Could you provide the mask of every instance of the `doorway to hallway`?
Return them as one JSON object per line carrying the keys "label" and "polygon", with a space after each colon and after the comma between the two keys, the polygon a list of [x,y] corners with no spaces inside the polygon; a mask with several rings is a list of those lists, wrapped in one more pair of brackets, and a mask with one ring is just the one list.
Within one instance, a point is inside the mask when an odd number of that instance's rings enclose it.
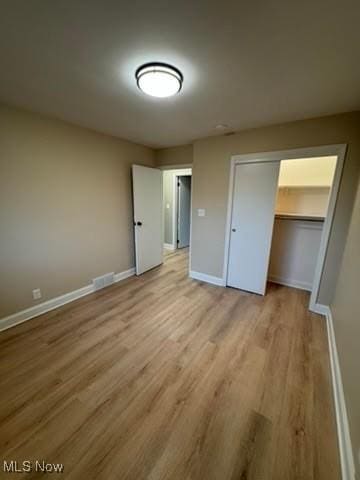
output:
{"label": "doorway to hallway", "polygon": [[171,251],[182,248],[189,247],[190,243],[191,207],[191,188],[192,172],[191,168],[186,168],[182,169],[163,170],[163,219],[164,229],[163,227],[164,249]]}

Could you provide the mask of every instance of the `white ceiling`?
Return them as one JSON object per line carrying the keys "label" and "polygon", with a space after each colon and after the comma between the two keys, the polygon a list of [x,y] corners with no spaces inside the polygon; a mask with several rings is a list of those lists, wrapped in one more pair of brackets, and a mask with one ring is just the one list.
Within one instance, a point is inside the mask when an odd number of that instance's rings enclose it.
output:
{"label": "white ceiling", "polygon": [[[226,124],[234,130],[360,109],[360,0],[267,0],[206,1],[200,0],[134,0],[130,1],[112,0],[1,0],[0,19],[0,100],[55,116],[83,126],[148,145],[158,147],[188,143],[197,138],[220,133],[213,128],[219,123]],[[175,64],[184,74],[183,90],[175,98],[157,99],[146,96],[137,89],[134,78],[135,68],[148,61],[161,61]]]}

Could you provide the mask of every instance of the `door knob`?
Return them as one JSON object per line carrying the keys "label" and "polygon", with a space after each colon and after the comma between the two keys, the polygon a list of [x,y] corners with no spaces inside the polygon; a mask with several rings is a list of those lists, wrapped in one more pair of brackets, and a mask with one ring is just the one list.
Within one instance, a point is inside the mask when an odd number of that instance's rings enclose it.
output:
{"label": "door knob", "polygon": [[137,222],[136,223],[137,226],[142,226],[142,222],[139,221]]}
{"label": "door knob", "polygon": [[236,232],[236,228],[232,228],[232,232]]}

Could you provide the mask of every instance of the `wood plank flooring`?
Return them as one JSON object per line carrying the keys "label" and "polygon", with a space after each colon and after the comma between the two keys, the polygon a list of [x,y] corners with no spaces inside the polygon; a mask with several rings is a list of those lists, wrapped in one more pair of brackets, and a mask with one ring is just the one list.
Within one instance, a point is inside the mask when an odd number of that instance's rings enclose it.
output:
{"label": "wood plank flooring", "polygon": [[[330,377],[325,320],[307,311],[308,293],[270,283],[265,297],[209,285],[189,279],[187,251],[180,251],[166,256],[164,265],[141,276],[131,278],[11,329],[0,334],[0,460],[40,460],[64,464],[63,474],[52,474],[50,478],[140,480],[249,480],[339,480],[340,474]],[[7,474],[0,465],[1,478],[41,478],[44,474],[38,472]]]}

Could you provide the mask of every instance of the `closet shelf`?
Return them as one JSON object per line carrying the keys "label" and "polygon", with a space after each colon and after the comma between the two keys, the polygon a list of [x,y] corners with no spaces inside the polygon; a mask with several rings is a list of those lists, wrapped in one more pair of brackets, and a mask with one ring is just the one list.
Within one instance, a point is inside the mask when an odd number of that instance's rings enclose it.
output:
{"label": "closet shelf", "polygon": [[306,184],[279,184],[278,188],[281,189],[330,189],[331,187],[331,185],[321,184],[316,185]]}
{"label": "closet shelf", "polygon": [[283,213],[279,212],[275,214],[275,218],[280,219],[294,220],[311,221],[324,222],[325,218],[324,216],[312,215],[308,215],[293,213]]}

